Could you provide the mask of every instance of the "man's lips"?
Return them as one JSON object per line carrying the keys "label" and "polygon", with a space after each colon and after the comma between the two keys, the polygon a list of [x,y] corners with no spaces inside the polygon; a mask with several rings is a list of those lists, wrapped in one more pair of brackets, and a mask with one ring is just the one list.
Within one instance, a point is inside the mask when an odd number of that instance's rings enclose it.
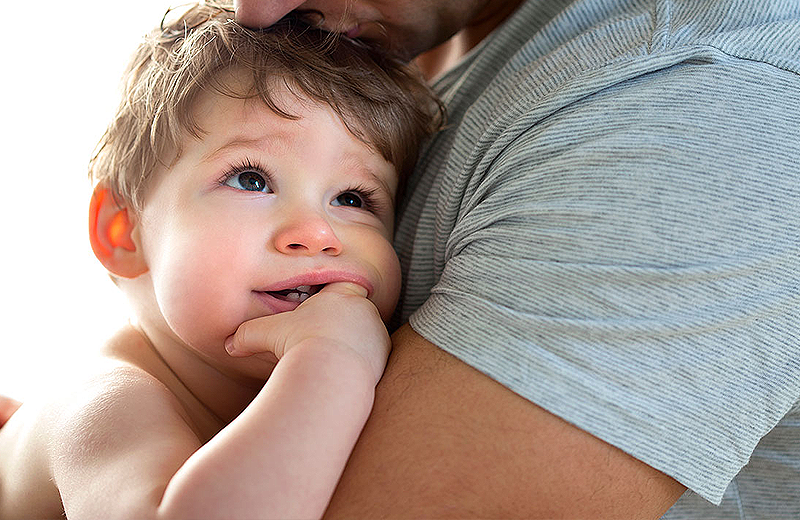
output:
{"label": "man's lips", "polygon": [[358,37],[361,33],[362,32],[362,28],[361,24],[356,24],[345,31],[345,35],[349,38],[354,39]]}

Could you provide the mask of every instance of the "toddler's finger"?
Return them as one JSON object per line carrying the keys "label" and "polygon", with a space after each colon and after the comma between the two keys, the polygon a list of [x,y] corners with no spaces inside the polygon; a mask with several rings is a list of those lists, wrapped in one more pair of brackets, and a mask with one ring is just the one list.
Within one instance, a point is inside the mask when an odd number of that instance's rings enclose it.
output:
{"label": "toddler's finger", "polygon": [[367,298],[368,290],[362,285],[352,282],[335,282],[326,285],[320,292],[335,292],[341,294],[351,294]]}
{"label": "toddler's finger", "polygon": [[280,331],[286,328],[278,326],[278,320],[287,319],[288,312],[254,319],[242,323],[234,334],[226,338],[224,346],[229,355],[236,357],[243,357],[258,353],[272,352],[280,357],[279,351],[285,339],[281,337]]}

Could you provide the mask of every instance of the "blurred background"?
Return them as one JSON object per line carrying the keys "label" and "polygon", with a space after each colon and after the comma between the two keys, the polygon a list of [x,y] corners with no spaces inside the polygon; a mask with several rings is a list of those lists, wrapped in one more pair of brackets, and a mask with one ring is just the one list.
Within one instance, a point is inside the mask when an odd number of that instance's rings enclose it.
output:
{"label": "blurred background", "polygon": [[1,145],[4,184],[0,191],[0,234],[2,241],[0,331],[0,393],[25,401],[50,388],[50,381],[61,372],[72,370],[79,356],[94,348],[127,319],[126,303],[91,253],[86,230],[90,188],[85,167],[118,102],[119,79],[128,57],[142,36],[158,23],[171,2],[167,0],[113,1],[81,4],[59,0],[44,0],[7,12],[5,25],[0,32],[3,53],[1,95],[3,109]]}

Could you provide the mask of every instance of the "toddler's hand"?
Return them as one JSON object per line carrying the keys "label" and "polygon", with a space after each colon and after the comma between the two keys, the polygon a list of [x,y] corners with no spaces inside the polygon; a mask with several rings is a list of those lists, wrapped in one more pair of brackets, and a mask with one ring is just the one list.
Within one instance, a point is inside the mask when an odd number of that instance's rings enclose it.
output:
{"label": "toddler's hand", "polygon": [[245,322],[225,341],[225,347],[231,356],[240,357],[271,351],[279,360],[293,347],[309,341],[333,343],[351,350],[365,359],[374,371],[376,382],[381,378],[391,346],[389,335],[377,309],[371,301],[366,298],[367,292],[362,286],[347,282],[340,282],[327,285],[319,292],[305,301],[293,311],[258,318]]}

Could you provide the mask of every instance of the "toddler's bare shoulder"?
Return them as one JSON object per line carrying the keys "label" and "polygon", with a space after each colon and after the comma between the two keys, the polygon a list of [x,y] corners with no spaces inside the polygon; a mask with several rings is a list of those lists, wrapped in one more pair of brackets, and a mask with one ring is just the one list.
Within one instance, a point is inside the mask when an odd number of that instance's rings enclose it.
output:
{"label": "toddler's bare shoulder", "polygon": [[80,367],[56,381],[52,381],[40,397],[29,398],[0,431],[0,518],[31,518],[59,517],[62,511],[60,495],[56,485],[55,470],[64,460],[91,459],[110,453],[123,431],[129,443],[134,432],[142,424],[137,418],[148,417],[176,421],[181,420],[177,402],[165,386],[141,367],[117,359],[101,357],[97,359],[87,360]]}

